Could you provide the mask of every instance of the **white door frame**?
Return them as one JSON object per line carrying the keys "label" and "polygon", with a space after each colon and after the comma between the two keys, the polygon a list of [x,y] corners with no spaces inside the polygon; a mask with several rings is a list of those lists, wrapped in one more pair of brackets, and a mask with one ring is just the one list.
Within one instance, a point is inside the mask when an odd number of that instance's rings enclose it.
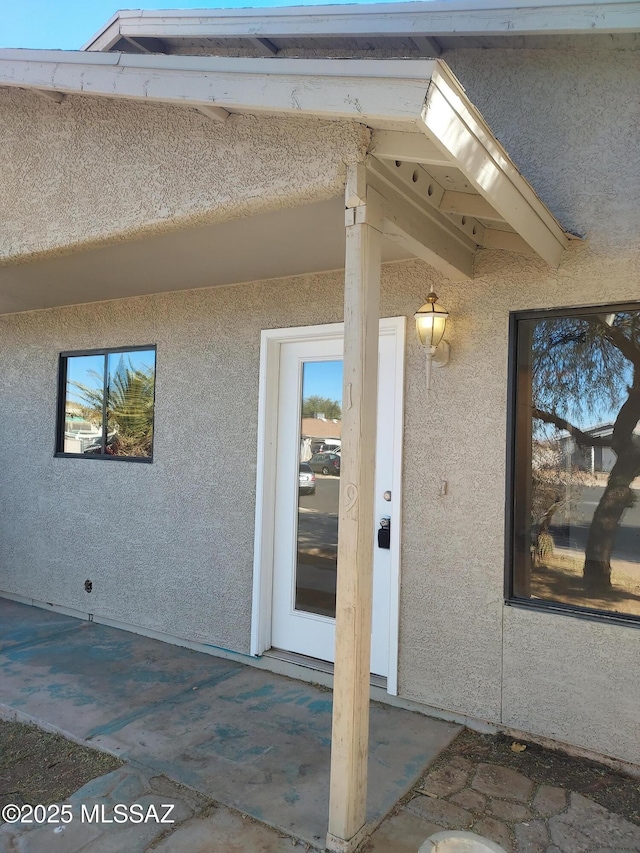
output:
{"label": "white door frame", "polygon": [[[271,625],[273,582],[273,554],[274,550],[277,429],[280,350],[283,343],[331,338],[344,334],[344,323],[335,323],[316,326],[263,330],[261,334],[259,389],[254,566],[250,654],[258,656],[271,647]],[[394,416],[393,463],[392,495],[394,500],[393,521],[391,528],[391,567],[389,613],[389,669],[387,677],[387,693],[397,695],[398,687],[399,600],[400,584],[400,536],[402,524],[402,458],[404,411],[404,361],[406,317],[380,319],[380,335],[394,335],[396,343],[395,353],[396,397],[397,403]]]}

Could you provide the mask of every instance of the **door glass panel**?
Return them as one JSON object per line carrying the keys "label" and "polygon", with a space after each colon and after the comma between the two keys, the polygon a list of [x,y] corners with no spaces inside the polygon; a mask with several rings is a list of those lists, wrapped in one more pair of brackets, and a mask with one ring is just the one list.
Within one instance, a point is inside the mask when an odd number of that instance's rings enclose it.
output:
{"label": "door glass panel", "polygon": [[305,362],[303,366],[300,441],[300,456],[295,607],[298,610],[335,618],[340,468],[343,364],[341,360],[316,362]]}

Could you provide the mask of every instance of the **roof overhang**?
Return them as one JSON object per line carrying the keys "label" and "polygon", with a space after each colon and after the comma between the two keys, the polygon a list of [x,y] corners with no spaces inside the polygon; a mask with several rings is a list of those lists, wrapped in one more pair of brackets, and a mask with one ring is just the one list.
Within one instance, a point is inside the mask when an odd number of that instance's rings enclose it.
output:
{"label": "roof overhang", "polygon": [[[125,10],[116,13],[82,49],[93,51],[109,51],[123,39],[245,39],[271,53],[277,52],[280,40],[306,38],[371,39],[403,36],[432,39],[454,36],[486,37],[493,36],[575,35],[587,33],[617,34],[640,31],[640,0],[495,0],[429,0],[425,2],[413,2],[300,7],[290,6],[266,9],[210,9],[141,11]],[[162,47],[147,43],[145,49],[155,52],[165,52]],[[439,48],[432,43],[423,46],[430,50]]]}
{"label": "roof overhang", "polygon": [[[0,86],[22,87],[42,92],[56,99],[75,94],[174,104],[199,109],[222,121],[231,113],[318,117],[331,120],[353,120],[374,130],[369,161],[370,183],[384,184],[386,193],[398,195],[414,231],[428,232],[434,245],[423,256],[450,276],[469,277],[476,248],[486,246],[536,253],[552,266],[558,266],[568,243],[566,234],[509,158],[446,65],[438,60],[325,60],[259,59],[15,50],[0,50]],[[437,264],[441,246],[447,249],[442,264]]]}
{"label": "roof overhang", "polygon": [[17,86],[66,94],[92,95],[176,104],[188,107],[220,107],[235,113],[315,116],[331,119],[351,119],[376,127],[395,128],[397,123],[415,122],[420,115],[427,87],[436,66],[435,61],[374,60],[312,60],[146,55],[5,49],[0,51],[0,86]]}

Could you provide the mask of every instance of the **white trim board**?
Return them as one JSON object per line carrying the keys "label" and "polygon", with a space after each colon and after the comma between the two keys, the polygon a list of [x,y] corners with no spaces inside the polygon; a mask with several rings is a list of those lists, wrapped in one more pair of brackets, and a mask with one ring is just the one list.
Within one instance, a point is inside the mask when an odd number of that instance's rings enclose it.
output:
{"label": "white trim board", "polygon": [[377,126],[395,126],[398,122],[416,129],[428,84],[435,67],[435,60],[310,60],[266,58],[252,59],[241,58],[81,52],[16,49],[0,49],[0,86],[17,87],[51,92],[171,104],[194,109],[200,106],[220,107],[232,112],[348,119]]}
{"label": "white trim board", "polygon": [[[21,48],[0,48],[0,61],[33,63],[32,73],[37,74],[36,62],[43,74],[59,65],[58,73],[63,74],[64,65],[82,66],[74,83],[77,93],[91,94],[78,75],[98,67],[116,67],[120,70],[139,68],[147,71],[158,69],[175,72],[195,72],[220,74],[293,76],[332,77],[343,77],[355,80],[362,78],[417,80],[427,84],[435,65],[435,59],[341,59],[323,58],[317,59],[295,58],[277,59],[266,57],[233,57],[151,54],[109,54],[77,51]],[[29,85],[26,77],[19,85]],[[3,85],[12,85],[12,81],[8,79]],[[112,94],[119,95],[115,89]]]}
{"label": "white trim board", "polygon": [[[258,657],[271,647],[271,629],[275,507],[277,423],[280,348],[283,343],[340,337],[344,335],[344,323],[317,326],[264,330],[261,336],[259,391],[254,566],[251,638],[250,653]],[[387,692],[392,695],[398,694],[399,621],[400,593],[400,538],[402,526],[402,463],[404,412],[404,364],[406,317],[380,319],[379,335],[392,334],[396,340],[396,361],[397,405],[394,414],[393,480],[392,493],[401,497],[394,505],[394,522],[391,528],[392,550],[389,607],[390,616],[389,633],[389,668],[387,676]]]}
{"label": "white trim board", "polygon": [[558,268],[568,245],[568,238],[558,222],[545,205],[541,203],[531,186],[516,168],[505,149],[493,135],[480,113],[468,100],[460,83],[444,63],[438,63],[432,77],[422,114],[424,129],[437,147],[447,154],[480,194],[550,266]]}

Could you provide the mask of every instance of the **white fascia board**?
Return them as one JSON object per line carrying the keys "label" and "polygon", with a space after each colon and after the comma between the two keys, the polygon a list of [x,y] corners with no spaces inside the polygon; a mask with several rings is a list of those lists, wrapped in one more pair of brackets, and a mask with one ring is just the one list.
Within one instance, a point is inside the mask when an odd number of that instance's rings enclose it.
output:
{"label": "white fascia board", "polygon": [[73,94],[93,95],[177,104],[184,106],[213,105],[227,109],[270,114],[309,115],[337,119],[345,118],[368,124],[395,122],[408,123],[414,128],[419,118],[435,60],[308,60],[263,58],[257,59],[74,52],[0,49],[0,86],[14,86]]}
{"label": "white fascia board", "polygon": [[[143,10],[119,10],[101,27],[99,31],[80,48],[83,51],[107,51],[121,38],[120,27],[120,22],[128,18],[138,19],[145,14]],[[172,14],[175,10],[170,10],[167,14]],[[159,13],[155,12],[152,14],[156,15]]]}
{"label": "white fascia board", "polygon": [[100,32],[81,47],[81,51],[102,52],[108,52],[121,39],[120,24],[118,16],[121,13],[116,13],[115,20],[111,20]]}
{"label": "white fascia board", "polygon": [[640,32],[640,0],[497,0],[448,0],[444,2],[410,2],[335,6],[281,7],[266,9],[206,9],[129,12],[118,13],[118,19],[107,23],[85,46],[86,51],[108,50],[120,36],[169,38],[244,37],[362,37],[428,35],[433,37],[602,33]]}
{"label": "white fascia board", "polygon": [[123,10],[116,12],[105,22],[97,33],[81,46],[80,50],[107,51],[117,42],[120,37],[119,28],[119,21],[121,17],[128,14],[132,14],[137,17],[142,14],[142,10],[136,10],[131,13]]}
{"label": "white fascia board", "polygon": [[568,245],[568,238],[560,225],[513,163],[505,150],[495,138],[480,114],[467,99],[459,82],[444,63],[439,62],[432,76],[422,116],[423,129],[441,150],[447,155],[505,222],[509,223],[534,251],[553,267],[558,266]]}

